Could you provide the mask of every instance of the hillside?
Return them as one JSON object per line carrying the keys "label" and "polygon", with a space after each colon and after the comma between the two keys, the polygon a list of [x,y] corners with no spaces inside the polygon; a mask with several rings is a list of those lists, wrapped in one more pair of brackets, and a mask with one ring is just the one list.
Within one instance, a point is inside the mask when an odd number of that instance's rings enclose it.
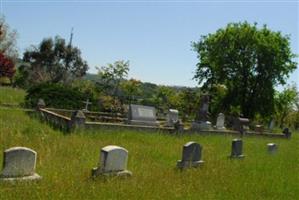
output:
{"label": "hillside", "polygon": [[[88,131],[65,135],[34,118],[29,117],[24,111],[0,107],[0,147],[1,151],[14,146],[24,146],[34,149],[38,154],[36,170],[44,179],[35,183],[21,183],[15,184],[1,183],[0,192],[0,199],[129,199],[273,199],[297,199],[299,193],[298,186],[299,178],[298,174],[299,168],[299,136],[297,132],[291,140],[267,138],[244,137],[244,153],[246,157],[242,160],[231,160],[227,158],[230,152],[232,136],[212,135],[168,135],[160,133],[149,133],[137,131],[112,130]],[[122,146],[129,150],[129,156],[128,169],[133,172],[133,176],[127,179],[107,178],[99,178],[95,180],[90,178],[91,169],[96,166],[99,161],[99,152],[102,147],[112,144]],[[205,163],[201,168],[182,171],[175,168],[177,160],[181,159],[182,147],[187,141],[197,141],[203,146],[203,159]],[[0,88],[1,96],[3,91],[10,91],[12,96],[18,96],[18,98],[8,98],[4,101],[19,103],[22,91],[16,91]],[[278,143],[278,154],[270,156],[266,152],[266,145],[270,142]],[[3,154],[0,152],[0,162],[3,162]]]}

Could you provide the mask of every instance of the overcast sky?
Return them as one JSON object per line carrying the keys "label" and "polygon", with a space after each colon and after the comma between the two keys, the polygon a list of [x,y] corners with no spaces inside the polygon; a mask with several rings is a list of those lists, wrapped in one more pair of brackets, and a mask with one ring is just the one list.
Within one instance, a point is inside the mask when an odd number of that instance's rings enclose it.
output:
{"label": "overcast sky", "polygon": [[[16,29],[18,33],[18,38],[17,42],[20,54],[31,45],[38,45],[43,38],[57,35],[69,39],[72,26],[74,30],[73,44],[81,49],[83,58],[87,60],[90,67],[89,72],[96,73],[95,66],[102,66],[120,59],[130,61],[130,72],[128,77],[159,84],[189,86],[197,86],[196,81],[192,80],[196,66],[197,61],[196,53],[191,50],[191,42],[199,40],[201,35],[213,33],[218,29],[224,27],[231,22],[242,22],[246,20],[251,23],[257,22],[260,27],[266,23],[271,30],[280,31],[284,34],[289,34],[291,39],[291,46],[293,53],[299,54],[298,27],[299,18],[298,14],[299,6],[298,1],[219,1],[160,1],[140,1],[136,0],[122,1],[71,1],[65,0],[59,1],[41,0],[37,1],[31,0],[1,0],[0,11],[12,29]],[[295,82],[299,88],[299,70],[297,69],[291,76],[288,82]]]}

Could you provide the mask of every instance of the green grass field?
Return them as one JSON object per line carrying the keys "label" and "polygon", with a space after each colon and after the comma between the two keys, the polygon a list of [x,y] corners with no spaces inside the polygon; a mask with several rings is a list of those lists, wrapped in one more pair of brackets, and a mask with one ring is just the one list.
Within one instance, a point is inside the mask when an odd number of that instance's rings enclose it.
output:
{"label": "green grass field", "polygon": [[[233,136],[211,135],[193,135],[177,136],[158,133],[150,133],[134,131],[112,130],[103,130],[77,133],[66,135],[52,128],[36,119],[32,119],[21,110],[5,109],[0,109],[0,163],[3,159],[2,153],[5,149],[15,146],[24,146],[34,149],[38,154],[36,172],[44,178],[37,183],[0,183],[0,199],[108,199],[238,199],[299,199],[299,133],[294,133],[291,140],[256,137],[244,137],[244,153],[246,157],[242,160],[231,160],[227,158],[230,153]],[[128,170],[133,171],[133,176],[127,179],[111,178],[99,178],[95,180],[90,178],[92,168],[96,166],[99,160],[99,153],[101,148],[112,144],[125,147],[129,152]],[[182,147],[187,141],[195,141],[203,145],[203,159],[206,163],[200,168],[181,171],[176,169],[176,161],[181,159]],[[274,155],[267,155],[266,146],[270,141],[278,144],[278,153]]]}

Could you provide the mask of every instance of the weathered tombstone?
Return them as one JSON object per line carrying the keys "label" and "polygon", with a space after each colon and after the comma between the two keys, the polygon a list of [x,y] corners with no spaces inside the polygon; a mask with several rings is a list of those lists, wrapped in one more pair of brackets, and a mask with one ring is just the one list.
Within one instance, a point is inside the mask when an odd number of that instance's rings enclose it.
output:
{"label": "weathered tombstone", "polygon": [[78,111],[73,112],[71,118],[71,124],[72,128],[80,128],[84,127],[86,118],[84,114],[81,110],[76,110]]}
{"label": "weathered tombstone", "polygon": [[37,174],[35,172],[36,161],[37,153],[31,149],[24,147],[14,147],[8,149],[4,151],[3,166],[3,170],[0,176],[0,180],[5,181],[15,181],[30,180],[34,180],[41,179],[41,177]]}
{"label": "weathered tombstone", "polygon": [[219,130],[225,130],[226,129],[224,125],[225,119],[225,115],[223,113],[219,113],[217,118],[216,125],[216,129]]}
{"label": "weathered tombstone", "polygon": [[275,154],[277,151],[277,145],[274,143],[268,143],[267,145],[267,149],[269,154]]}
{"label": "weathered tombstone", "polygon": [[159,122],[156,119],[156,111],[154,107],[131,104],[129,106],[128,119],[127,123],[130,124],[135,125],[154,126],[159,126]]}
{"label": "weathered tombstone", "polygon": [[46,107],[45,101],[43,99],[39,98],[37,104],[37,109],[44,108]]}
{"label": "weathered tombstone", "polygon": [[289,130],[289,128],[284,128],[283,130],[283,134],[288,138],[290,138],[292,134]]}
{"label": "weathered tombstone", "polygon": [[205,162],[201,160],[202,153],[202,149],[201,145],[195,142],[192,141],[187,143],[183,146],[182,159],[177,162],[177,167],[181,169],[193,167],[197,167],[204,163]]}
{"label": "weathered tombstone", "polygon": [[198,113],[197,114],[194,122],[192,122],[191,127],[192,130],[211,130],[212,128],[211,122],[209,120],[208,122],[209,114],[209,110],[208,112],[209,106],[210,96],[208,95],[202,95],[200,102],[200,108]]}
{"label": "weathered tombstone", "polygon": [[173,109],[169,109],[169,110],[167,114],[166,126],[174,127],[177,122],[179,121],[179,117],[178,110]]}
{"label": "weathered tombstone", "polygon": [[233,124],[233,129],[240,132],[243,135],[245,132],[244,126],[249,126],[249,122],[250,122],[248,118],[246,118],[236,117],[235,119],[234,117]]}
{"label": "weathered tombstone", "polygon": [[255,126],[255,132],[259,133],[263,133],[264,131],[264,126],[263,125],[259,125],[259,124]]}
{"label": "weathered tombstone", "polygon": [[89,100],[88,98],[85,102],[84,100],[83,103],[85,103],[85,108],[83,109],[82,110],[86,112],[88,111],[88,106],[92,104]]}
{"label": "weathered tombstone", "polygon": [[117,176],[131,176],[132,172],[128,171],[127,168],[128,155],[128,151],[122,147],[111,145],[110,145],[101,149],[100,156],[100,162],[98,167],[92,169],[92,176],[95,177],[100,175]]}
{"label": "weathered tombstone", "polygon": [[242,158],[244,157],[243,152],[243,141],[240,139],[233,139],[232,144],[232,146],[230,158]]}

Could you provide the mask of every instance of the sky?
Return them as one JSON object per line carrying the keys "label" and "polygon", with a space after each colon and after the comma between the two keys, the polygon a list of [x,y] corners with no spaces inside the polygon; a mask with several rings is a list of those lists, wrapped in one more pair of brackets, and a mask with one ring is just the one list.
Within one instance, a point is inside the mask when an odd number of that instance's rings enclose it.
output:
{"label": "sky", "polygon": [[[240,1],[232,0],[213,0],[209,1],[191,0],[182,1],[166,0],[145,1],[139,0],[112,0],[108,1],[100,0],[73,1],[68,0],[0,0],[0,12],[5,18],[11,29],[15,29],[18,33],[17,44],[21,58],[23,52],[32,45],[38,45],[44,38],[53,37],[57,35],[69,40],[71,29],[74,28],[73,45],[80,48],[84,59],[89,63],[89,73],[97,73],[96,67],[100,67],[118,60],[129,60],[130,64],[129,78],[134,78],[142,81],[165,85],[188,86],[197,86],[197,82],[192,78],[196,69],[197,55],[192,49],[191,42],[199,41],[201,36],[216,32],[220,28],[224,28],[228,23],[247,21],[251,23],[257,22],[259,26],[266,24],[272,31],[280,31],[285,35],[290,35],[290,41],[292,52],[298,55],[299,51],[298,35],[299,31],[299,0],[282,1],[276,0],[244,0]],[[295,83],[299,89],[299,69],[293,72],[288,80],[288,84]]]}

